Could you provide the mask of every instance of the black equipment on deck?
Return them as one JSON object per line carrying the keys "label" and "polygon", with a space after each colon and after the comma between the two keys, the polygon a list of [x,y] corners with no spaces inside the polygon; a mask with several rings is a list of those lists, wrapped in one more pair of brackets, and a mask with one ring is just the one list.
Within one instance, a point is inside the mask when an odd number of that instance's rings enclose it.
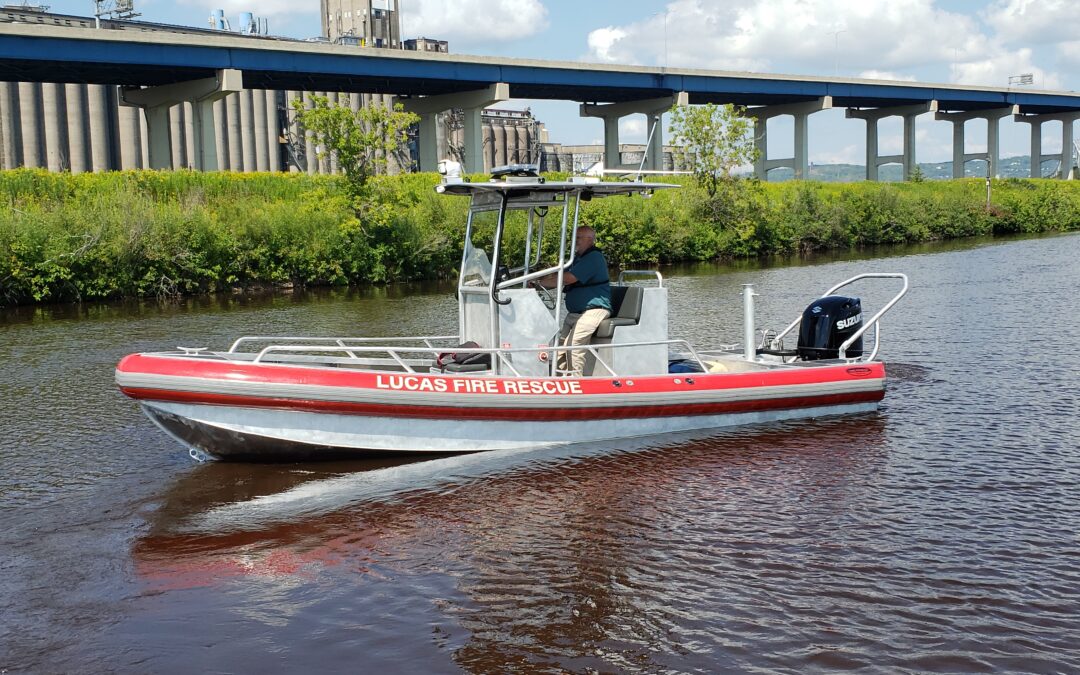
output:
{"label": "black equipment on deck", "polygon": [[[811,303],[803,313],[800,327],[797,351],[799,358],[804,361],[838,358],[839,348],[843,343],[862,327],[861,299],[841,296],[826,296]],[[861,356],[863,352],[863,343],[861,335],[846,351],[845,358],[853,358]]]}

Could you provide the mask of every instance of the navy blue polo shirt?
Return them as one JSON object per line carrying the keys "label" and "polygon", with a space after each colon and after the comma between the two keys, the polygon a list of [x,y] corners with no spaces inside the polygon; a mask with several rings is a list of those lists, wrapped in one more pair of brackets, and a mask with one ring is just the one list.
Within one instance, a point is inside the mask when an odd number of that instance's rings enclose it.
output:
{"label": "navy blue polo shirt", "polygon": [[577,257],[567,270],[577,279],[575,283],[566,287],[566,306],[569,313],[582,313],[588,309],[601,308],[611,311],[611,293],[607,265],[602,252],[594,246],[581,255]]}

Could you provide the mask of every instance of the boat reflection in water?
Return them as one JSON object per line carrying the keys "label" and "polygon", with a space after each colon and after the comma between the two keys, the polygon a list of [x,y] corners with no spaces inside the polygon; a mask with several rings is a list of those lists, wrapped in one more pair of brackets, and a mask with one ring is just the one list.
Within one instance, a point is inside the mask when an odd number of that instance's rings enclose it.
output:
{"label": "boat reflection in water", "polygon": [[167,493],[146,534],[134,544],[135,567],[147,596],[170,593],[170,616],[194,617],[208,625],[237,625],[238,616],[259,639],[286,639],[282,633],[316,635],[329,644],[372,652],[373,663],[407,657],[419,667],[439,670],[451,662],[467,671],[498,672],[556,664],[560,670],[711,670],[730,639],[772,643],[792,627],[789,619],[769,620],[795,599],[829,596],[828,575],[814,573],[837,563],[870,564],[881,556],[866,540],[875,530],[852,521],[876,513],[867,509],[887,464],[886,417],[874,414],[745,429],[703,438],[682,437],[553,449],[472,454],[418,462],[276,466],[213,464],[196,467]]}
{"label": "boat reflection in water", "polygon": [[[696,438],[683,434],[658,445],[655,438],[537,450],[495,452],[430,459],[400,458],[294,465],[209,464],[197,466],[169,490],[134,550],[140,576],[154,586],[171,588],[206,585],[237,576],[309,576],[325,568],[363,573],[366,561],[392,559],[409,566],[458,568],[467,574],[472,561],[497,554],[553,555],[552,565],[585,546],[609,550],[688,526],[722,539],[727,509],[744,509],[760,497],[760,503],[776,503],[776,491],[844,500],[849,488],[859,490],[884,455],[884,418],[875,412],[844,420],[796,422]],[[610,556],[589,556],[591,566],[616,563]]]}

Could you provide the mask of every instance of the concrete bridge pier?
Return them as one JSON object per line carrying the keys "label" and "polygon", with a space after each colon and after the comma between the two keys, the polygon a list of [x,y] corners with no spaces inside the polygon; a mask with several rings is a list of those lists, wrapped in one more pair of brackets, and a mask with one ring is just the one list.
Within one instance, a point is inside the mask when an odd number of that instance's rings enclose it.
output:
{"label": "concrete bridge pier", "polygon": [[609,169],[617,169],[624,168],[621,159],[619,122],[621,117],[617,115],[601,116],[604,127],[604,168]]}
{"label": "concrete bridge pier", "polygon": [[89,138],[91,165],[93,171],[107,171],[119,167],[119,140],[118,114],[112,98],[117,88],[96,84],[87,86],[87,111],[89,122]]}
{"label": "concrete bridge pier", "polygon": [[20,136],[22,141],[21,156],[23,166],[37,168],[45,166],[43,145],[44,133],[43,126],[40,122],[42,117],[42,101],[41,83],[18,82]]}
{"label": "concrete bridge pier", "polygon": [[[808,177],[808,118],[811,113],[832,108],[832,96],[825,96],[813,101],[747,108],[746,115],[755,119],[755,148],[759,151],[755,164],[755,175],[761,180],[767,180],[768,171],[776,168],[789,167],[793,169],[795,179],[803,179]],[[767,123],[770,118],[790,114],[794,117],[794,157],[782,159],[767,159],[768,140],[767,135]]]}
{"label": "concrete bridge pier", "polygon": [[6,82],[0,82],[0,169],[13,169],[22,165],[21,150],[22,141],[20,133],[21,129],[18,90],[18,83]]}
{"label": "concrete bridge pier", "polygon": [[405,111],[419,115],[421,119],[419,127],[419,149],[420,171],[433,172],[438,169],[439,149],[438,114],[451,109],[462,109],[464,113],[464,170],[468,172],[482,172],[484,168],[482,114],[484,108],[509,99],[509,85],[505,83],[495,83],[483,89],[453,94],[400,99]]}
{"label": "concrete bridge pier", "polygon": [[[864,119],[867,123],[866,134],[866,180],[877,181],[879,177],[879,167],[886,164],[899,163],[903,165],[903,175],[905,179],[911,177],[916,165],[915,120],[918,115],[937,111],[937,101],[932,100],[926,103],[902,106],[862,109],[846,109],[846,118]],[[903,152],[899,155],[879,155],[878,121],[891,116],[899,116],[903,118]]]}
{"label": "concrete bridge pier", "polygon": [[64,85],[55,83],[43,83],[41,87],[42,93],[42,112],[44,120],[44,133],[45,165],[49,171],[57,172],[70,168],[68,157],[67,121],[66,116],[67,105],[64,96]]}
{"label": "concrete bridge pier", "polygon": [[194,151],[195,168],[202,171],[216,171],[222,168],[218,163],[219,154],[218,149],[217,126],[215,119],[215,103],[226,98],[231,93],[239,91],[243,88],[241,71],[230,69],[219,71],[216,79],[216,86],[191,102],[194,120],[193,125],[193,134],[196,140]]}
{"label": "concrete bridge pier", "polygon": [[91,170],[92,166],[89,150],[87,91],[87,85],[81,84],[65,84],[65,96],[67,104],[67,133],[69,152],[69,168],[72,174],[82,173]]}
{"label": "concrete bridge pier", "polygon": [[[957,112],[936,112],[935,120],[953,122],[953,178],[963,178],[966,162],[974,160],[986,160],[990,162],[989,175],[995,175],[999,162],[999,122],[1004,117],[1019,114],[1019,107],[1015,105],[1003,108]],[[985,119],[987,123],[987,153],[965,153],[965,123],[973,119]]]}
{"label": "concrete bridge pier", "polygon": [[604,168],[614,170],[637,170],[638,166],[623,165],[621,161],[619,126],[620,118],[633,114],[643,114],[647,116],[646,137],[648,143],[643,170],[663,171],[663,138],[662,115],[667,112],[674,106],[688,106],[688,93],[680,92],[672,96],[653,99],[606,104],[594,104],[584,103],[580,105],[579,113],[581,117],[598,117],[603,120],[605,135]]}
{"label": "concrete bridge pier", "polygon": [[463,133],[464,139],[463,166],[465,171],[483,172],[485,167],[483,155],[484,139],[484,132],[482,122],[482,112],[483,108],[505,100],[509,100],[509,84],[501,84],[503,91],[491,93],[485,102],[476,101],[475,105],[463,108]]}
{"label": "concrete bridge pier", "polygon": [[[1060,159],[1060,178],[1069,178],[1075,165],[1074,156],[1074,122],[1080,118],[1080,113],[1059,113],[1055,114],[1018,114],[1013,117],[1015,121],[1031,124],[1031,158],[1030,177],[1035,178],[1041,177],[1041,166],[1044,161],[1055,159]],[[1042,124],[1051,121],[1060,121],[1062,125],[1062,149],[1060,155],[1054,154],[1047,155],[1042,153]]]}
{"label": "concrete bridge pier", "polygon": [[[238,93],[240,108],[240,123],[242,131],[241,151],[242,171],[247,172],[253,172],[257,170],[256,155],[256,150],[251,138],[245,138],[249,130],[253,129],[255,124],[253,99],[252,90],[244,89]],[[331,101],[332,106],[337,101]]]}
{"label": "concrete bridge pier", "polygon": [[218,160],[214,119],[214,102],[242,89],[242,72],[234,69],[218,70],[216,77],[155,87],[141,88],[120,87],[121,105],[144,109],[146,117],[149,153],[148,162],[150,169],[172,169],[171,146],[170,107],[185,102],[190,102],[194,110],[195,135],[200,139],[195,154],[195,168],[204,171],[218,171]]}
{"label": "concrete bridge pier", "polygon": [[420,171],[430,172],[437,170],[439,144],[438,139],[438,113],[425,113],[420,115],[420,121],[418,127],[418,139],[419,165]]}

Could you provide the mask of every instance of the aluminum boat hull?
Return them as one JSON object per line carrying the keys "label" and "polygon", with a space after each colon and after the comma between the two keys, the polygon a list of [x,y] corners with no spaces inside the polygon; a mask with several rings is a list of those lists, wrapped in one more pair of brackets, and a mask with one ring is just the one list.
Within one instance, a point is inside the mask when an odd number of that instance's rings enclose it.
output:
{"label": "aluminum boat hull", "polygon": [[699,373],[617,378],[520,378],[438,374],[404,374],[320,366],[255,363],[202,356],[138,354],[126,358],[117,366],[116,379],[123,393],[139,401],[147,415],[162,429],[188,447],[220,459],[247,460],[313,459],[377,453],[449,453],[537,447],[718,428],[736,425],[863,412],[875,409],[885,392],[884,364],[835,362],[732,373]]}

